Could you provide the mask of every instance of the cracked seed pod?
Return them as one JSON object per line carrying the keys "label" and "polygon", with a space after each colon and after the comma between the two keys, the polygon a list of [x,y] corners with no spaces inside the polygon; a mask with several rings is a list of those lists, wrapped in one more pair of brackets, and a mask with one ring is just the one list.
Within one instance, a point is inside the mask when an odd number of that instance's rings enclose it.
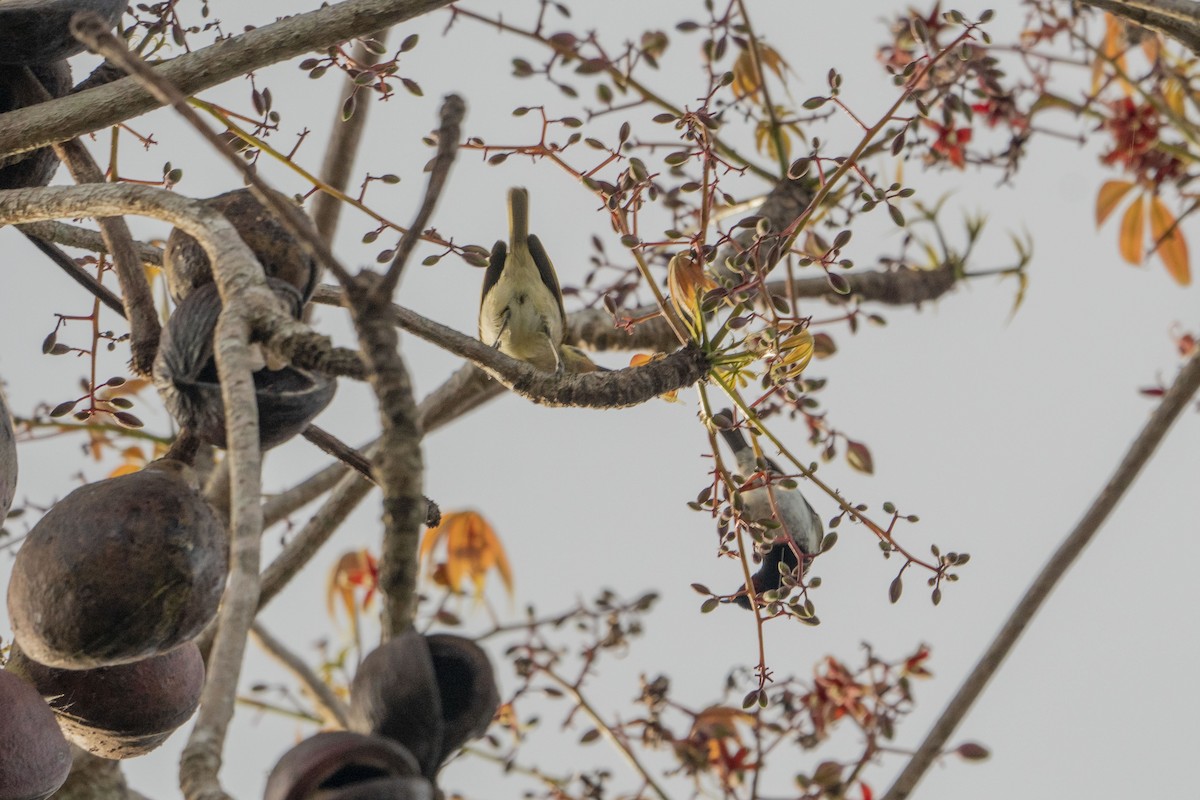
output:
{"label": "cracked seed pod", "polygon": [[416,760],[404,747],[386,738],[342,731],[320,733],[305,740],[284,754],[269,775],[263,800],[434,800],[433,786],[421,776]]}
{"label": "cracked seed pod", "polygon": [[[268,278],[277,278],[295,286],[305,304],[311,298],[319,277],[319,268],[314,260],[306,256],[299,244],[268,209],[258,201],[248,189],[239,189],[204,200],[204,204],[224,215],[235,227],[239,235],[255,254]],[[178,305],[193,289],[214,282],[208,255],[194,238],[178,229],[172,229],[162,256],[170,294]],[[290,204],[292,200],[281,193],[273,192],[277,197]],[[301,214],[309,228],[315,232],[315,228],[307,216]]]}
{"label": "cracked seed pod", "polygon": [[15,493],[18,476],[18,461],[12,420],[3,390],[0,388],[0,522],[2,522],[11,508]]}
{"label": "cracked seed pod", "polygon": [[444,761],[470,739],[483,734],[499,705],[499,697],[490,663],[485,653],[470,640],[450,635],[424,636],[410,629],[372,651],[363,661],[352,682],[350,729],[385,736],[401,743],[416,757],[426,778],[433,780]]}
{"label": "cracked seed pod", "polygon": [[67,779],[71,766],[70,749],[55,721],[53,713],[34,687],[13,673],[0,669],[0,755],[0,800],[44,800],[56,792]]}
{"label": "cracked seed pod", "polygon": [[14,644],[7,668],[29,681],[48,702],[64,735],[77,746],[101,758],[122,759],[143,755],[155,749],[192,716],[198,706],[205,677],[203,658],[195,642],[186,643],[163,654],[127,664],[84,670],[57,669],[33,661]]}
{"label": "cracked seed pod", "polygon": [[[213,336],[222,303],[214,283],[193,290],[171,315],[162,337],[154,370],[154,381],[168,410],[180,425],[189,429],[203,442],[225,448],[225,415],[213,352]],[[260,432],[260,444],[265,451],[300,433],[331,402],[337,382],[331,377],[289,366],[274,370],[267,366],[254,373]],[[292,314],[299,316],[301,305],[296,290],[284,282],[269,278],[268,283],[278,296],[290,303]]]}
{"label": "cracked seed pod", "polygon": [[[11,189],[46,186],[53,177],[60,162],[51,147],[44,147],[33,151],[0,157],[0,189]],[[25,85],[24,66],[7,66],[0,64],[0,113],[40,103],[37,94],[29,91]],[[71,89],[71,69],[65,60],[50,63],[36,64],[29,68],[51,95],[57,98],[64,95]],[[4,0],[0,0],[0,41],[4,40],[6,29],[3,20]],[[0,43],[0,53],[5,51]]]}
{"label": "cracked seed pod", "polygon": [[127,4],[127,0],[0,0],[0,64],[39,65],[67,58],[82,52],[86,49],[85,45],[73,37],[69,29],[70,18],[77,12],[88,11],[98,14],[111,28],[119,21]]}
{"label": "cracked seed pod", "polygon": [[84,669],[128,663],[166,652],[195,637],[216,614],[226,576],[228,544],[224,528],[196,487],[195,473],[181,462],[163,459],[152,463],[141,471],[83,486],[63,498],[34,526],[15,558],[8,590],[8,610],[16,641],[27,657],[53,668]]}
{"label": "cracked seed pod", "polygon": [[490,661],[482,649],[469,639],[449,634],[435,634],[426,637],[438,684],[443,718],[445,724],[442,761],[458,750],[470,740],[484,736],[501,702]]}

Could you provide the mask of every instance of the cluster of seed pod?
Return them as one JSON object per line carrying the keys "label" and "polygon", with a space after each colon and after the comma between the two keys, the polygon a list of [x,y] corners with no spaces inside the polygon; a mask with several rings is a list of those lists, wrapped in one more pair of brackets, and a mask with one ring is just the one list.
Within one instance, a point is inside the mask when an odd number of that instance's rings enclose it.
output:
{"label": "cluster of seed pod", "polygon": [[264,800],[427,800],[437,797],[436,777],[445,761],[471,739],[483,735],[500,703],[492,668],[486,654],[473,641],[453,635],[422,635],[410,629],[382,645],[363,659],[351,686],[350,731],[318,733],[282,756],[269,777]]}
{"label": "cluster of seed pod", "polygon": [[[71,15],[81,11],[92,11],[114,25],[124,12],[126,0],[0,0],[0,114],[41,102],[40,93],[27,84],[26,67],[52,97],[61,97],[71,90],[71,69],[65,59],[81,52],[85,47],[71,36],[68,25]],[[59,162],[52,149],[45,147],[0,158],[0,190],[44,186],[52,179]]]}
{"label": "cluster of seed pod", "polygon": [[[67,496],[36,525],[18,553],[9,587],[8,610],[16,638],[0,679],[0,800],[37,800],[51,796],[66,779],[72,762],[68,742],[108,757],[121,758],[151,750],[194,712],[204,680],[203,664],[191,639],[215,614],[227,568],[224,530],[178,464],[162,462],[145,472],[86,486]],[[0,0],[0,114],[41,102],[44,95],[28,78],[31,74],[53,98],[71,91],[71,71],[66,59],[84,50],[68,31],[72,14],[90,10],[114,26],[125,10],[126,0]],[[49,183],[59,164],[52,148],[46,147],[0,158],[0,189],[39,187]],[[17,465],[10,412],[0,396],[0,519],[9,511],[16,489]]]}
{"label": "cluster of seed pod", "polygon": [[[213,336],[222,305],[207,256],[195,239],[177,229],[172,232],[163,255],[169,290],[177,306],[165,329],[154,368],[155,383],[171,415],[204,443],[225,446],[225,414],[213,354]],[[276,219],[247,189],[239,189],[204,201],[223,214],[262,263],[270,287],[298,319],[315,288],[319,272],[316,264]],[[300,433],[332,400],[336,384],[333,378],[289,365],[273,365],[269,361],[254,373],[261,446],[266,450]]]}

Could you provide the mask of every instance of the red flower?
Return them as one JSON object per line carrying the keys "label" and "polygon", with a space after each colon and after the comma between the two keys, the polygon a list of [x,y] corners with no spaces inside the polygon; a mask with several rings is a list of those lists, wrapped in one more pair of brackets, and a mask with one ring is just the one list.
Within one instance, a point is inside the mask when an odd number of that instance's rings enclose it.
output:
{"label": "red flower", "polygon": [[932,128],[936,133],[937,137],[932,146],[932,151],[942,156],[957,168],[961,169],[965,168],[965,145],[970,142],[972,135],[971,128],[955,128],[944,126],[928,119],[924,119],[925,124]]}

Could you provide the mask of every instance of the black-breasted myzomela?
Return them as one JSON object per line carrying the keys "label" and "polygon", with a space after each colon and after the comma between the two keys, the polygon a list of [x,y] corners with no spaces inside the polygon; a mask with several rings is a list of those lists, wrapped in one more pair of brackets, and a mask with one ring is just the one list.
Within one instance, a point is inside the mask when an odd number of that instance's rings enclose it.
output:
{"label": "black-breasted myzomela", "polygon": [[[819,551],[823,536],[823,524],[798,487],[786,487],[777,482],[784,474],[776,462],[766,457],[759,459],[741,431],[733,427],[732,417],[727,410],[714,416],[718,431],[734,454],[738,473],[750,488],[741,491],[743,500],[742,517],[751,523],[762,520],[776,520],[780,527],[767,529],[773,535],[767,545],[760,568],[751,578],[757,594],[779,588],[781,582],[780,563],[793,571],[799,562],[789,538],[805,556],[815,556]],[[734,599],[738,604],[747,609],[752,607],[749,597],[743,594]],[[804,570],[812,559],[805,558]]]}

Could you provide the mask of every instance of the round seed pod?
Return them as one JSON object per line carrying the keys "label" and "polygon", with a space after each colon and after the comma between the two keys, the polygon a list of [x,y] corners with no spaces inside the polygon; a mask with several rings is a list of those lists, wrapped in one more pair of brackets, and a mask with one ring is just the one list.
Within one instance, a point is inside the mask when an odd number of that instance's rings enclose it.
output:
{"label": "round seed pod", "polygon": [[432,785],[421,776],[415,759],[404,747],[386,738],[344,731],[319,733],[286,752],[269,775],[264,793],[264,800],[431,800],[434,796]]}
{"label": "round seed pod", "polygon": [[140,471],[80,487],[61,500],[35,525],[15,558],[8,591],[8,610],[16,641],[27,657],[53,668],[84,669],[129,663],[163,653],[195,637],[216,614],[227,571],[227,540],[224,528],[198,490],[194,472],[181,462],[161,459]]}
{"label": "round seed pod", "polygon": [[0,753],[0,800],[43,800],[56,792],[67,779],[71,766],[70,749],[55,721],[53,713],[34,687],[10,671],[0,671]]}
{"label": "round seed pod", "polygon": [[385,736],[399,742],[415,756],[425,777],[433,780],[444,761],[470,739],[482,735],[499,705],[499,697],[491,667],[486,654],[470,640],[450,635],[424,636],[410,629],[371,652],[363,661],[352,682],[349,726],[352,730]]}
{"label": "round seed pod", "polygon": [[88,11],[96,13],[110,26],[114,26],[124,13],[128,0],[0,0],[0,64],[19,64],[34,65],[64,59],[85,51],[85,45],[74,38],[69,29],[70,18],[77,12]]}
{"label": "round seed pod", "polygon": [[[225,414],[213,351],[213,337],[221,307],[221,302],[215,283],[195,288],[176,308],[163,332],[154,369],[154,381],[168,410],[180,425],[188,428],[203,442],[220,447],[226,447]],[[331,377],[290,366],[274,370],[267,366],[254,373],[260,432],[260,443],[263,450],[276,446],[301,432],[332,400],[337,382]],[[268,279],[269,286],[281,297],[290,302],[293,314],[298,316],[301,308],[299,295],[292,286],[276,279]]]}
{"label": "round seed pod", "polygon": [[[205,205],[217,210],[232,223],[243,240],[255,254],[268,277],[282,280],[296,288],[305,304],[311,297],[319,280],[319,268],[315,261],[305,255],[299,243],[284,227],[273,213],[257,200],[249,189],[239,189],[204,200]],[[180,303],[193,289],[214,282],[208,255],[194,238],[178,229],[172,229],[162,256],[169,291],[176,303]],[[273,192],[282,201],[293,205],[292,200],[281,193]],[[300,215],[311,230],[316,230],[306,215]]]}
{"label": "round seed pod", "polygon": [[[0,157],[0,189],[12,189],[44,186],[50,182],[58,167],[59,161],[52,148],[44,147],[33,151]],[[0,66],[0,114],[41,102],[39,95],[28,88],[23,66]],[[71,70],[66,61],[51,62],[28,67],[51,95],[57,97],[65,95],[71,89]],[[3,19],[4,0],[0,0],[0,40],[4,39],[7,32]]]}
{"label": "round seed pod", "polygon": [[436,634],[425,637],[430,653],[438,685],[444,726],[442,762],[469,741],[484,735],[501,703],[491,664],[485,652],[471,640],[450,634]]}
{"label": "round seed pod", "polygon": [[0,523],[5,518],[11,507],[15,494],[18,475],[18,461],[12,420],[3,391],[0,388]]}
{"label": "round seed pod", "polygon": [[31,660],[16,645],[12,649],[7,669],[27,679],[49,703],[66,738],[81,748],[102,758],[123,759],[144,755],[157,747],[190,718],[198,706],[205,676],[203,658],[196,644],[188,642],[168,652],[128,664],[84,670],[67,670],[48,667]]}

